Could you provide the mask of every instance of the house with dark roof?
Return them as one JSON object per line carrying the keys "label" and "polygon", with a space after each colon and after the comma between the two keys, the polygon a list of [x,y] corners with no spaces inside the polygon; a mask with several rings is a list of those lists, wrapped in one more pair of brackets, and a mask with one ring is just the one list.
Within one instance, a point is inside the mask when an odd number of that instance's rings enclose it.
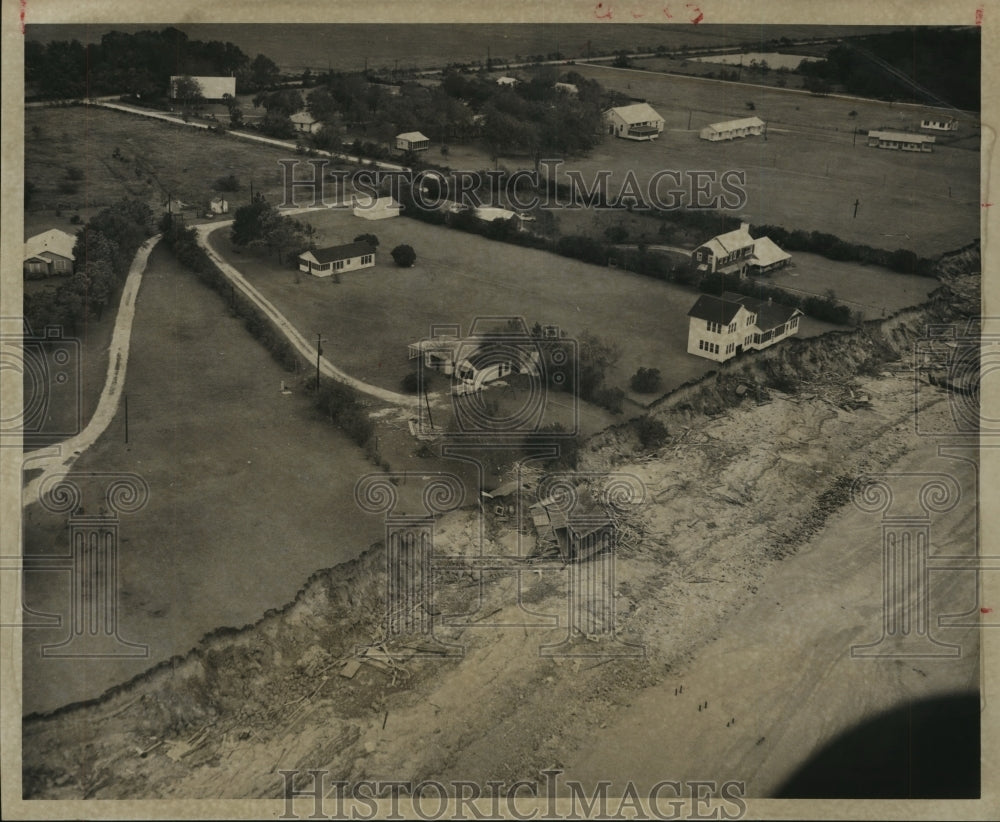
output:
{"label": "house with dark roof", "polygon": [[298,256],[299,270],[309,273],[317,277],[328,277],[334,274],[375,266],[375,249],[366,241],[358,241],[353,243],[306,251]]}
{"label": "house with dark roof", "polygon": [[689,319],[688,354],[723,362],[745,351],[760,350],[797,333],[802,312],[798,309],[732,292],[726,292],[720,297],[702,294],[688,313]]}

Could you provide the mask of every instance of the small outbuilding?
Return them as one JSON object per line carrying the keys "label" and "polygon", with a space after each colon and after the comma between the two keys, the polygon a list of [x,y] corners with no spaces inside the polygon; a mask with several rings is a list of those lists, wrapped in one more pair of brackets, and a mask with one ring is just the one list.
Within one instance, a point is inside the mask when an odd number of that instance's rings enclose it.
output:
{"label": "small outbuilding", "polygon": [[229,202],[221,195],[217,195],[210,200],[209,205],[209,209],[212,214],[226,214],[229,210]]}
{"label": "small outbuilding", "polygon": [[758,117],[743,118],[711,124],[701,130],[699,135],[701,139],[712,141],[732,140],[749,136],[759,136],[764,134],[766,129],[766,123]]}
{"label": "small outbuilding", "polygon": [[429,149],[429,138],[418,131],[402,133],[396,136],[396,148],[401,151],[421,151]]}

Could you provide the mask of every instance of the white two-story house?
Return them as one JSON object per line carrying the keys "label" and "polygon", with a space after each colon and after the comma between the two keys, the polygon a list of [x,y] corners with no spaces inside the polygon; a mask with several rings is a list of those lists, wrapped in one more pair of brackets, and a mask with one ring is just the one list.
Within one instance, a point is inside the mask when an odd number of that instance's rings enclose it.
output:
{"label": "white two-story house", "polygon": [[722,362],[748,350],[760,350],[797,333],[802,312],[798,309],[733,293],[727,292],[721,297],[701,295],[689,312],[689,329],[687,353]]}

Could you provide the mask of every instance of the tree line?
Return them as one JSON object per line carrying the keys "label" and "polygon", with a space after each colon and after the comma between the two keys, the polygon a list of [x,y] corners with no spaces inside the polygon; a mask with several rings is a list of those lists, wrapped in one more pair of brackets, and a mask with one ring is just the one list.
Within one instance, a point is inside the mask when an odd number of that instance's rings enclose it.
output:
{"label": "tree line", "polygon": [[105,309],[117,295],[127,276],[133,259],[140,247],[151,234],[153,219],[152,210],[140,200],[127,199],[112,205],[90,219],[78,233],[74,248],[75,266],[73,274],[56,285],[24,294],[24,316],[30,327],[36,331],[47,326],[61,326],[66,334],[75,334],[90,317],[100,319]]}
{"label": "tree line", "polygon": [[75,98],[108,94],[126,94],[148,99],[164,98],[169,90],[169,78],[174,75],[235,76],[237,93],[252,93],[275,84],[279,78],[278,65],[261,53],[252,59],[232,42],[193,40],[177,28],[169,27],[158,31],[148,30],[132,34],[115,31],[104,34],[99,43],[85,45],[78,40],[41,42],[29,40],[25,42],[25,81],[41,98]]}

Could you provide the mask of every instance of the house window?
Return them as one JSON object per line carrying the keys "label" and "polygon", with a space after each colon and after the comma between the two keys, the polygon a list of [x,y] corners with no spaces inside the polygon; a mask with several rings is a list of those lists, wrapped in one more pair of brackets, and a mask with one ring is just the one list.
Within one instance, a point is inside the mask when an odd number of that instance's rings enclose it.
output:
{"label": "house window", "polygon": [[733,333],[736,331],[737,325],[736,323],[732,323],[729,327],[729,333]]}
{"label": "house window", "polygon": [[333,269],[337,271],[344,269],[345,261],[343,260],[338,260],[333,263]]}
{"label": "house window", "polygon": [[316,265],[317,270],[325,271],[330,269],[330,264],[328,263],[324,263],[326,264],[321,264],[317,266]]}
{"label": "house window", "polygon": [[721,323],[711,321],[707,321],[707,328],[710,333],[721,333],[722,329]]}
{"label": "house window", "polygon": [[747,335],[745,339],[744,345],[749,346],[752,340],[753,336],[754,335]]}
{"label": "house window", "polygon": [[754,343],[756,344],[760,344],[761,340],[761,335],[759,334],[754,334]]}
{"label": "house window", "polygon": [[369,265],[372,261],[372,255],[363,255],[361,258],[361,265]]}
{"label": "house window", "polygon": [[699,350],[704,350],[705,348],[705,341],[703,340],[699,340]]}
{"label": "house window", "polygon": [[798,317],[792,318],[789,324],[790,329],[794,330],[797,329],[798,325]]}

